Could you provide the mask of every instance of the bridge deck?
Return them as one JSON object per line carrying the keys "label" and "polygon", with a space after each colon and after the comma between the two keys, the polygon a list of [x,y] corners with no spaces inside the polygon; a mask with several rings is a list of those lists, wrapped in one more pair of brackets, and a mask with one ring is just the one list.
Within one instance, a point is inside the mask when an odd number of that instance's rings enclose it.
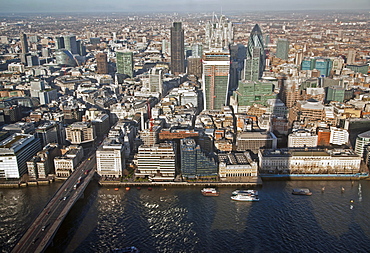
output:
{"label": "bridge deck", "polygon": [[62,185],[50,200],[35,220],[15,246],[12,252],[41,252],[45,251],[49,244],[52,242],[53,238],[67,214],[74,204],[80,197],[94,175],[95,171],[95,157],[83,162]]}

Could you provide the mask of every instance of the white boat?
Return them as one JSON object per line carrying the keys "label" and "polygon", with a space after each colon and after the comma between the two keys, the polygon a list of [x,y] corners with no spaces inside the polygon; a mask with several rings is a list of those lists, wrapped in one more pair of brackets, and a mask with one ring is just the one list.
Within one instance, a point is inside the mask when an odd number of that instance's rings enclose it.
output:
{"label": "white boat", "polygon": [[231,199],[237,201],[259,201],[259,199],[257,195],[249,194],[238,194],[234,196],[231,196]]}
{"label": "white boat", "polygon": [[256,190],[236,190],[232,192],[232,196],[233,194],[234,196],[240,194],[252,194],[258,196],[258,191]]}
{"label": "white boat", "polygon": [[219,192],[214,188],[203,188],[201,191],[201,193],[205,196],[219,196]]}

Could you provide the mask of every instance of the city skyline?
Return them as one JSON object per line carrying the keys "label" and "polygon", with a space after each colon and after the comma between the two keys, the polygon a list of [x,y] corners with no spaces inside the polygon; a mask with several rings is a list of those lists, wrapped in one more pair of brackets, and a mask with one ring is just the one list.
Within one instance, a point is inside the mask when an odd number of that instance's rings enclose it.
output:
{"label": "city skyline", "polygon": [[229,1],[215,0],[208,0],[204,1],[198,0],[182,0],[174,2],[167,0],[156,1],[156,2],[141,0],[133,2],[126,0],[121,1],[117,0],[111,0],[103,2],[96,0],[91,0],[88,5],[83,1],[79,0],[75,1],[70,0],[66,0],[58,2],[52,2],[44,0],[29,1],[23,0],[15,0],[2,5],[2,13],[32,13],[55,12],[153,12],[193,12],[216,11],[233,12],[270,11],[319,10],[365,10],[370,9],[370,3],[366,0],[343,1],[325,0],[321,1],[317,0],[313,0],[308,2],[299,2],[291,0],[276,1],[270,0],[262,2],[234,0]]}

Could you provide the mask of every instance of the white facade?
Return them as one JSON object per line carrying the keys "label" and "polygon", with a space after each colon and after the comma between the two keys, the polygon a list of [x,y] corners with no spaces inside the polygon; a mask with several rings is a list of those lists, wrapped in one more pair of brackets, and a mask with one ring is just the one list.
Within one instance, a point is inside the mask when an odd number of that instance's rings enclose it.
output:
{"label": "white facade", "polygon": [[137,159],[137,170],[134,176],[143,178],[146,177],[154,181],[173,181],[175,176],[175,152],[172,143],[162,143],[151,146],[143,145],[138,148]]}
{"label": "white facade", "polygon": [[351,174],[360,172],[361,157],[356,154],[351,150],[345,150],[341,149],[324,151],[319,149],[311,150],[288,150],[259,150],[258,154],[259,158],[260,173],[279,173],[302,174],[332,174],[336,173],[345,174]]}
{"label": "white facade", "polygon": [[41,145],[39,140],[32,135],[24,134],[14,134],[1,142],[0,143],[0,178],[19,178],[27,172],[27,166],[26,162],[32,158],[37,152],[41,150]]}
{"label": "white facade", "polygon": [[314,135],[308,132],[294,132],[288,135],[288,146],[289,148],[306,147],[317,147],[318,136],[316,135]]}
{"label": "white facade", "polygon": [[349,134],[347,130],[334,127],[330,127],[330,143],[334,145],[344,145],[348,143],[349,141]]}
{"label": "white facade", "polygon": [[67,151],[63,156],[54,158],[54,163],[56,176],[61,178],[65,178],[69,177],[83,157],[84,156],[82,147],[76,145],[72,145],[67,148]]}
{"label": "white facade", "polygon": [[103,144],[96,152],[97,173],[103,177],[107,177],[116,178],[122,177],[125,162],[124,155],[124,149],[122,144],[118,143],[113,143],[108,141]]}

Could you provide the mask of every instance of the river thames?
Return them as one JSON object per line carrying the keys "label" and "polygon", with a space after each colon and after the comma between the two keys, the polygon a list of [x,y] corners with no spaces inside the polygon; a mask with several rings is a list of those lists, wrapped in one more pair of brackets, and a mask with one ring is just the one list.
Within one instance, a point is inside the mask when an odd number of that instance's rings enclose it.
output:
{"label": "river thames", "polygon": [[[177,188],[153,187],[153,190],[132,188],[127,192],[123,187],[116,191],[112,188],[99,187],[96,182],[91,182],[85,192],[85,197],[77,202],[68,215],[54,238],[53,245],[45,252],[108,252],[115,248],[135,246],[142,252],[369,252],[370,246],[370,181],[324,181],[267,181],[259,189],[260,202],[235,202],[230,199],[231,193],[235,188],[220,188],[220,197],[204,197],[200,192],[201,188]],[[9,252],[61,183],[54,183],[49,186],[31,187],[19,189],[0,189],[0,240],[1,252]],[[291,194],[292,189],[298,187],[308,187],[313,192],[313,196],[299,196]]]}

